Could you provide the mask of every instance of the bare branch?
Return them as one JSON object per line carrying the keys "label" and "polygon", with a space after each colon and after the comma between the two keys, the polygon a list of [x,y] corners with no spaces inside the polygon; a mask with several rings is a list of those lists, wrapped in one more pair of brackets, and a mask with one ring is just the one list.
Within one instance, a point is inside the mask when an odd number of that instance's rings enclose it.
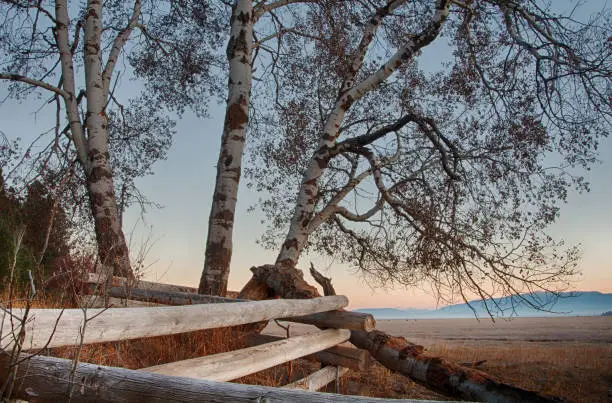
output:
{"label": "bare branch", "polygon": [[4,73],[0,73],[0,79],[21,82],[40,88],[56,93],[64,98],[68,98],[69,94],[65,91],[61,89],[46,82],[34,79],[17,74]]}
{"label": "bare branch", "polygon": [[260,2],[257,6],[253,7],[253,14],[254,22],[257,22],[265,13],[273,11],[276,9],[292,4],[301,3],[315,3],[321,0],[279,0],[268,4],[264,1]]}
{"label": "bare branch", "polygon": [[131,17],[126,27],[118,33],[113,43],[106,65],[103,70],[102,75],[104,94],[108,94],[113,72],[121,52],[128,40],[133,30],[137,26],[141,11],[141,0],[135,0]]}

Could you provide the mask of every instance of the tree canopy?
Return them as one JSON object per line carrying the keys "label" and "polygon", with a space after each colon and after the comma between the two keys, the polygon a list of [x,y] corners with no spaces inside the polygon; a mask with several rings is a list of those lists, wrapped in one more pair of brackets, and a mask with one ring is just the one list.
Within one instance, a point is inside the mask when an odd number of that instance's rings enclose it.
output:
{"label": "tree canopy", "polygon": [[465,299],[477,295],[485,299],[500,294],[563,289],[577,272],[578,250],[550,237],[545,231],[556,219],[569,191],[589,189],[583,174],[596,159],[598,142],[609,133],[611,113],[612,46],[610,40],[610,9],[582,18],[562,5],[535,1],[454,1],[328,2],[327,13],[310,12],[292,28],[300,33],[286,36],[276,55],[280,67],[269,82],[275,99],[274,109],[263,105],[269,98],[261,96],[252,130],[248,176],[252,185],[263,194],[259,206],[267,216],[269,227],[261,242],[271,248],[283,242],[277,262],[295,265],[303,249],[321,252],[353,265],[374,282],[412,285],[427,282],[435,285],[440,297]]}

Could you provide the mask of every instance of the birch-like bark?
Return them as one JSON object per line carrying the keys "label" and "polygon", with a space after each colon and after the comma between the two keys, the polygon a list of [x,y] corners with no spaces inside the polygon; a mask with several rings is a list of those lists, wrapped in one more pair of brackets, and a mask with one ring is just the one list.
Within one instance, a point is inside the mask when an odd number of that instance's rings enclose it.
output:
{"label": "birch-like bark", "polygon": [[252,84],[252,55],[254,18],[252,0],[237,0],[232,11],[230,37],[227,49],[227,56],[229,64],[228,97],[221,146],[217,168],[216,184],[209,219],[204,268],[199,287],[199,293],[213,295],[226,295],[232,249],[232,236],[235,212],[248,119],[250,95]]}
{"label": "birch-like bark", "polygon": [[102,74],[101,45],[102,25],[102,15],[103,9],[101,0],[89,0],[85,17],[84,42],[84,60],[87,102],[86,123],[88,139],[88,149],[89,169],[87,173],[87,185],[94,222],[100,257],[102,264],[113,268],[113,274],[130,277],[132,273],[127,244],[122,230],[117,206],[112,169],[110,164],[108,122],[107,116],[105,111],[107,100]]}
{"label": "birch-like bark", "polygon": [[56,5],[56,40],[59,50],[63,82],[62,87],[66,94],[63,96],[69,121],[71,138],[75,146],[79,162],[84,170],[93,218],[100,259],[103,265],[112,267],[114,274],[129,277],[133,276],[127,246],[121,226],[117,206],[108,145],[109,140],[107,116],[105,111],[108,98],[108,82],[111,75],[118,56],[140,14],[140,1],[135,2],[134,12],[127,28],[120,33],[116,39],[103,75],[101,49],[102,19],[103,6],[101,0],[89,0],[84,20],[84,43],[83,56],[85,71],[87,110],[83,126],[79,112],[74,73],[73,55],[74,50],[70,43],[68,28],[69,24],[68,6],[66,0],[57,0]]}
{"label": "birch-like bark", "polygon": [[62,75],[62,87],[66,95],[63,97],[69,122],[71,138],[75,146],[80,164],[86,172],[89,170],[89,162],[87,154],[87,145],[78,109],[77,97],[74,73],[73,56],[70,43],[68,27],[70,22],[68,11],[67,0],[57,0],[55,4],[55,15],[56,24],[55,37],[59,52]]}
{"label": "birch-like bark", "polygon": [[276,263],[281,266],[294,267],[297,263],[300,254],[308,239],[310,233],[309,229],[318,197],[319,185],[319,180],[327,166],[331,157],[330,151],[336,143],[341,125],[349,108],[367,93],[375,89],[400,67],[404,63],[412,58],[420,49],[433,41],[439,34],[449,14],[451,0],[438,0],[436,10],[428,27],[396,52],[381,68],[358,84],[353,85],[358,72],[361,68],[368,49],[382,20],[404,1],[398,1],[389,3],[388,7],[379,11],[367,24],[360,44],[354,57],[349,71],[343,81],[335,107],[327,117],[317,150],[312,157],[302,180],[289,230],[277,258]]}

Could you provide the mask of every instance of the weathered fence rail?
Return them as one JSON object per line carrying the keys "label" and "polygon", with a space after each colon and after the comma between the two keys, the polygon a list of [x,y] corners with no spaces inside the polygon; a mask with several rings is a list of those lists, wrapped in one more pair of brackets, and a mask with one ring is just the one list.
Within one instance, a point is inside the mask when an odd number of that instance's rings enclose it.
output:
{"label": "weathered fence rail", "polygon": [[[84,281],[94,285],[86,288],[90,292],[110,284],[105,290],[105,298],[111,297],[168,304],[173,306],[72,309],[15,309],[4,314],[0,322],[0,383],[4,384],[14,375],[14,397],[41,402],[51,402],[69,399],[75,402],[88,401],[109,402],[236,401],[353,402],[390,400],[328,394],[312,393],[344,375],[350,368],[362,370],[367,368],[369,357],[367,352],[338,345],[349,340],[352,330],[371,331],[375,326],[373,316],[337,310],[347,306],[348,300],[343,296],[329,296],[310,299],[253,301],[197,295],[192,288],[146,282],[129,283],[126,279],[114,278],[107,282],[98,275],[88,275]],[[285,338],[255,334],[247,335],[248,348],[134,370],[95,365],[51,357],[19,355],[20,365],[15,365],[14,347],[20,345],[22,351],[174,334],[206,329],[243,325],[278,319],[316,325],[324,329],[308,335]],[[327,366],[304,378],[280,388],[233,384],[226,382],[302,357],[318,360]]]}
{"label": "weathered fence rail", "polygon": [[[23,348],[27,350],[51,347],[121,340],[174,334],[198,330],[241,325],[304,314],[316,313],[345,307],[349,301],[344,295],[303,300],[280,300],[254,301],[239,303],[201,304],[197,305],[129,308],[95,308],[86,310],[76,309],[31,309],[28,314],[28,319],[23,334]],[[14,309],[11,315],[4,315],[1,328],[6,332],[10,329],[19,328],[25,312],[21,309]],[[2,348],[10,349],[15,342],[15,337],[3,337]],[[87,323],[81,339],[80,335],[86,318],[90,318]]]}
{"label": "weathered fence rail", "polygon": [[222,381],[227,381],[239,378],[325,349],[347,341],[350,336],[350,331],[345,329],[329,329],[316,333],[288,338],[261,345],[224,353],[195,358],[142,369],[143,371],[176,376],[185,376],[195,378]]}
{"label": "weathered fence rail", "polygon": [[[351,347],[339,346],[335,346],[304,357],[303,358],[317,361],[323,364],[344,367],[359,371],[364,371],[368,368],[370,359],[369,353],[364,350]],[[277,336],[267,335],[257,333],[248,333],[245,338],[246,343],[251,346],[259,345],[285,339]]]}
{"label": "weathered fence rail", "polygon": [[[113,276],[109,280],[109,287],[123,287],[143,289],[157,291],[176,292],[197,293],[197,288],[185,286],[140,280],[133,282],[125,278]],[[84,283],[94,285],[107,284],[107,280],[106,276],[100,273],[86,273],[83,279]]]}
{"label": "weathered fence rail", "polygon": [[[321,402],[385,402],[424,403],[417,400],[405,400],[383,399],[312,392],[300,390],[248,385],[171,376],[149,373],[141,371],[83,363],[79,363],[72,374],[72,368],[74,363],[70,360],[41,356],[37,356],[27,360],[27,365],[19,366],[14,397],[40,402],[51,402],[67,401],[67,396],[71,395],[71,401],[76,403],[87,402],[113,403],[172,402],[290,402],[316,403]],[[6,367],[9,361],[8,356],[0,354],[0,365]],[[0,371],[0,381],[5,381],[9,371]]]}
{"label": "weathered fence rail", "polygon": [[[247,302],[250,300],[228,298],[181,292],[172,292],[156,290],[134,288],[130,290],[124,287],[112,287],[107,292],[108,296],[110,297],[167,305],[185,305],[219,303],[230,303]],[[375,321],[372,315],[363,313],[346,311],[338,311],[334,310],[310,315],[280,318],[287,321],[314,325],[322,327],[335,328],[341,328],[353,330],[362,330],[368,332],[375,329]]]}
{"label": "weathered fence rail", "polygon": [[301,389],[315,391],[319,390],[348,372],[348,368],[331,366],[327,366],[311,374],[304,378],[284,386],[282,388]]}

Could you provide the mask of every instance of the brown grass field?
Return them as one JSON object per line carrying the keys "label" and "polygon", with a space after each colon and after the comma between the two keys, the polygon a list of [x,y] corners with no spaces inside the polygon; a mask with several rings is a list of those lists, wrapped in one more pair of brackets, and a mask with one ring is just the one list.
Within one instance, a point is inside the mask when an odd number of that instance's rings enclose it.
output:
{"label": "brown grass field", "polygon": [[[459,363],[486,360],[479,368],[509,383],[564,398],[569,402],[612,402],[612,317],[554,317],[550,318],[517,318],[507,321],[499,320],[494,323],[489,320],[459,319],[379,320],[376,327],[391,334],[405,337],[410,341],[423,345],[431,353]],[[445,399],[440,396],[395,374],[378,365],[374,365],[368,374],[349,373],[344,386],[344,392],[378,396],[430,399]],[[291,333],[295,335],[309,331],[308,326],[291,324]],[[272,324],[265,331],[282,336],[285,331]]]}
{"label": "brown grass field", "polygon": [[[460,363],[486,360],[479,368],[499,378],[505,382],[563,398],[569,402],[612,402],[612,317],[555,317],[551,318],[521,318],[493,323],[489,320],[459,319],[379,320],[376,327],[393,335],[406,337],[410,341],[423,345],[429,353]],[[246,347],[231,329],[216,329],[177,335],[84,346],[79,357],[80,361],[136,369]],[[369,370],[362,373],[351,371],[342,378],[339,385],[330,385],[326,391],[380,397],[447,400],[444,396],[431,391],[373,362]],[[274,386],[281,386],[314,372],[321,365],[304,360],[297,360],[235,381],[236,382]],[[290,323],[290,334],[294,336],[317,330],[310,326]],[[73,359],[76,348],[57,348],[50,351],[51,355]],[[284,336],[285,330],[271,322],[263,332]],[[43,302],[34,304],[39,307],[67,306],[65,301]]]}

